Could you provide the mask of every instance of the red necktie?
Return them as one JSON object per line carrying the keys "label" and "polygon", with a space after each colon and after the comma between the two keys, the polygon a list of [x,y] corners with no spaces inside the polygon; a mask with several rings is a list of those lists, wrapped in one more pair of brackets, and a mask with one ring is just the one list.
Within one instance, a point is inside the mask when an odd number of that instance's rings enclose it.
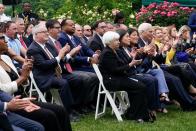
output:
{"label": "red necktie", "polygon": [[22,46],[26,49],[27,49],[27,47],[22,37],[22,35],[20,35],[19,40],[20,41]]}
{"label": "red necktie", "polygon": [[62,47],[60,43],[57,41],[55,41],[55,47],[57,50],[58,53]]}
{"label": "red necktie", "polygon": [[[68,72],[70,73],[74,72],[73,71],[70,64],[69,63],[65,63],[65,66]],[[57,49],[58,53],[62,47],[59,42],[60,41],[55,41],[55,48]]]}

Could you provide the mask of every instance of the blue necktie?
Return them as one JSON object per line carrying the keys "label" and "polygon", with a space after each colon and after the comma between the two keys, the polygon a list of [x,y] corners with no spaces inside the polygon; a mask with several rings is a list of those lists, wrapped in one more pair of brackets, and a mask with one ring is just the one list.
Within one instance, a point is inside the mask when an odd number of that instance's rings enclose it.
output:
{"label": "blue necktie", "polygon": [[73,35],[71,38],[71,41],[75,48],[77,45],[75,41]]}

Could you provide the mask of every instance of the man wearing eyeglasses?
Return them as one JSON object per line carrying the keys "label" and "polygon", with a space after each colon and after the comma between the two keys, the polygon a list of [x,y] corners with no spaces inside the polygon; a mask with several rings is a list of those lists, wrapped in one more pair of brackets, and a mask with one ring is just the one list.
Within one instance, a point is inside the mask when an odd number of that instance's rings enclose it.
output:
{"label": "man wearing eyeglasses", "polygon": [[93,28],[95,31],[95,35],[93,37],[91,41],[89,41],[89,47],[94,51],[101,51],[103,50],[105,46],[102,41],[102,36],[103,36],[105,32],[107,27],[105,22],[100,20],[101,21],[97,21],[94,25]]}
{"label": "man wearing eyeglasses", "polygon": [[83,38],[88,45],[89,40],[92,38],[93,34],[91,28],[92,27],[88,25],[84,25],[83,28]]}

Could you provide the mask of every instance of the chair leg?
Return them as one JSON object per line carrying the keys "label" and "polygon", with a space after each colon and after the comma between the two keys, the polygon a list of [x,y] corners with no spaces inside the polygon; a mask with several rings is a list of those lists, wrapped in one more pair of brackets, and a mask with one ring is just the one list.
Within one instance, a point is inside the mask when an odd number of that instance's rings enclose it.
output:
{"label": "chair leg", "polygon": [[99,112],[100,99],[101,91],[101,84],[99,84],[99,88],[97,100],[96,109],[95,116],[95,120],[98,118]]}
{"label": "chair leg", "polygon": [[112,106],[112,110],[113,109],[116,116],[119,122],[122,121],[123,121],[123,120],[119,112],[117,107],[114,102],[113,99],[108,91],[106,91],[106,94],[111,106]]}
{"label": "chair leg", "polygon": [[63,103],[59,94],[58,89],[50,89],[50,91],[52,95],[52,102],[56,103],[56,104],[64,106],[63,105]]}

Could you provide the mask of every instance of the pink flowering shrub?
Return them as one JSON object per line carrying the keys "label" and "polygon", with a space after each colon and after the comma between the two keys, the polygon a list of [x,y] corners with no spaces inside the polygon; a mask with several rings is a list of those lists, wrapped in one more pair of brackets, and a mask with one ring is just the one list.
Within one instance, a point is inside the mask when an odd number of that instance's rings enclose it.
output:
{"label": "pink flowering shrub", "polygon": [[176,2],[170,2],[164,1],[164,2],[159,4],[155,3],[152,3],[146,7],[142,7],[138,13],[136,14],[136,18],[137,24],[143,23],[144,22],[148,22],[154,25],[165,26],[166,26],[174,24],[178,27],[179,27],[182,25],[187,24],[188,19],[189,15],[192,11],[194,9],[187,7],[180,7],[180,4]]}

